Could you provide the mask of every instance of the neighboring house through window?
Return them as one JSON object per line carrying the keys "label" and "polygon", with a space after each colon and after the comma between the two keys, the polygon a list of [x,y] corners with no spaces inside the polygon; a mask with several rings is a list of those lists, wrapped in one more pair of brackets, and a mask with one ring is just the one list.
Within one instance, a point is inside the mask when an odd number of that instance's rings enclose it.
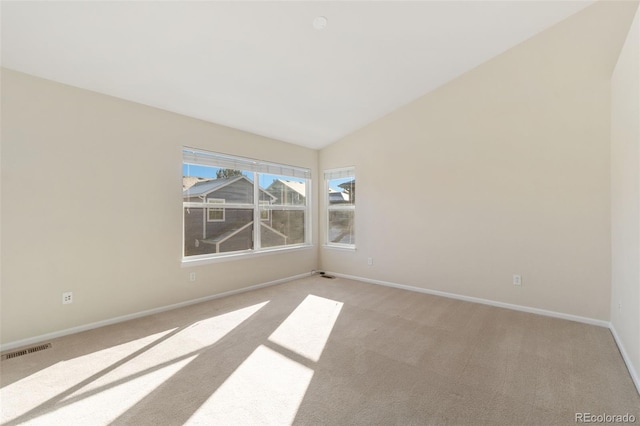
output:
{"label": "neighboring house through window", "polygon": [[325,182],[325,191],[326,196],[325,200],[327,208],[327,224],[326,245],[331,246],[350,248],[355,248],[355,216],[356,192],[355,167],[349,167],[347,168],[328,170],[324,172]]}
{"label": "neighboring house through window", "polygon": [[[183,261],[199,260],[227,256],[231,254],[246,254],[268,250],[274,250],[310,244],[310,207],[306,195],[310,186],[310,170],[303,168],[220,154],[185,147],[183,151]],[[280,188],[279,182],[287,182],[286,189]]]}

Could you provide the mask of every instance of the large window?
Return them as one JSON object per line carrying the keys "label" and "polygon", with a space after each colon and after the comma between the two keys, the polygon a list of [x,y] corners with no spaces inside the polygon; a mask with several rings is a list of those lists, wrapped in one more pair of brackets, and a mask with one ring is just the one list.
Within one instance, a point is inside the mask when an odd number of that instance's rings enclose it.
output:
{"label": "large window", "polygon": [[250,253],[306,245],[310,244],[309,206],[310,170],[302,168],[225,155],[185,147],[183,151],[183,259],[188,261],[224,257],[233,254]]}
{"label": "large window", "polygon": [[327,213],[327,232],[326,241],[327,245],[348,248],[355,248],[355,217],[356,189],[355,170],[353,167],[325,171],[325,181]]}

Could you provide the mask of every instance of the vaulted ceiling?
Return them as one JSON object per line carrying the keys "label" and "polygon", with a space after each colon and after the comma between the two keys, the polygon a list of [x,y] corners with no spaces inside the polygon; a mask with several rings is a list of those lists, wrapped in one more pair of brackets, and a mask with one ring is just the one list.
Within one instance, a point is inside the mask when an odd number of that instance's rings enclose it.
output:
{"label": "vaulted ceiling", "polygon": [[[321,148],[451,80],[590,5],[593,1],[475,1],[428,1],[254,2],[188,1],[110,2],[84,1],[2,2],[2,66],[29,74],[313,148]],[[325,29],[316,29],[312,23],[319,15],[328,19]]]}

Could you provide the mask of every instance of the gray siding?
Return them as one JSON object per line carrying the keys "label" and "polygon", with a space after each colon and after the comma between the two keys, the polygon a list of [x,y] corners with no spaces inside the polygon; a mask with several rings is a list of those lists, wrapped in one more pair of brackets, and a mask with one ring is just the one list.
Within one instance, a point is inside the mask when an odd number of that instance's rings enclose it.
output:
{"label": "gray siding", "polygon": [[[225,209],[224,221],[207,221],[207,208],[189,208],[184,211],[185,256],[216,253],[216,242],[222,252],[245,250],[253,248],[253,226],[249,226],[245,229],[239,230],[253,220],[253,209]],[[300,243],[304,241],[304,228],[302,221],[304,213],[300,211],[272,211],[269,220],[261,221],[273,227],[277,232],[265,227],[261,227],[261,239],[263,247],[271,247],[283,245]],[[253,204],[253,188],[251,183],[243,179],[218,189],[206,195],[206,199],[224,199],[226,203],[234,203]],[[265,191],[260,190],[260,199],[272,202],[273,198]],[[188,197],[185,201],[202,202],[199,197]],[[212,204],[211,209],[221,205]]]}

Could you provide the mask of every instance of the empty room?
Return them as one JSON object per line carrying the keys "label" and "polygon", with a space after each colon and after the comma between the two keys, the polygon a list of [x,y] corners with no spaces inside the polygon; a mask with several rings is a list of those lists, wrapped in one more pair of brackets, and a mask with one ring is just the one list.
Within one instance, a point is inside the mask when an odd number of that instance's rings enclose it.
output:
{"label": "empty room", "polygon": [[638,1],[614,0],[483,1],[130,1],[0,1],[1,36],[0,425],[546,425],[640,423],[640,14]]}

